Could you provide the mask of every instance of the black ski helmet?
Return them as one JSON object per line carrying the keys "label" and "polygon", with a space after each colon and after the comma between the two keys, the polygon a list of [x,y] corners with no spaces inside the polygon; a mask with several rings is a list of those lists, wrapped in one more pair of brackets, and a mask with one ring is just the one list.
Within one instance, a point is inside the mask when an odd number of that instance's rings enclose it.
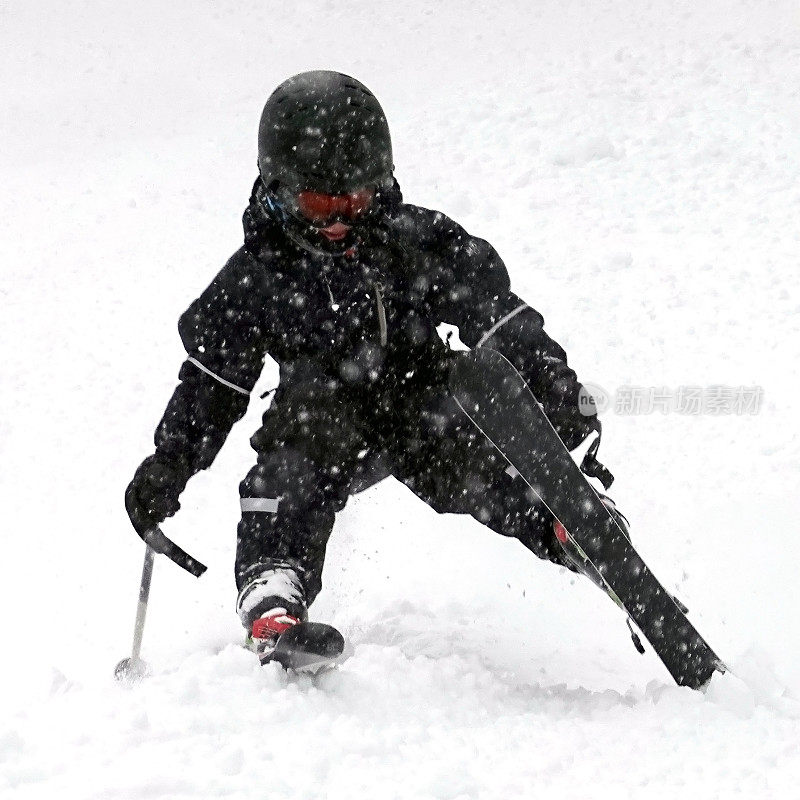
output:
{"label": "black ski helmet", "polygon": [[338,72],[321,70],[301,73],[286,80],[268,98],[261,116],[258,138],[258,166],[271,211],[278,216],[293,239],[308,249],[337,255],[353,245],[353,236],[342,242],[326,242],[312,223],[302,217],[287,199],[303,191],[335,195],[347,194],[368,187],[376,187],[378,205],[381,191],[388,191],[393,185],[393,160],[390,133],[384,112],[374,95],[358,80]]}

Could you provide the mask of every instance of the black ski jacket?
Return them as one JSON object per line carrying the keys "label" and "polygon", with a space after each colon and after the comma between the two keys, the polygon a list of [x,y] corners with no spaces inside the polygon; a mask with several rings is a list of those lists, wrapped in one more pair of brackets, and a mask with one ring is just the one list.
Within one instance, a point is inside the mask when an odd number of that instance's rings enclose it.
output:
{"label": "black ski jacket", "polygon": [[471,235],[444,214],[402,202],[399,192],[351,255],[335,259],[310,254],[290,241],[263,208],[258,180],[244,218],[245,242],[179,320],[179,331],[188,356],[180,371],[180,380],[156,432],[157,455],[169,460],[185,479],[211,464],[234,423],[243,416],[267,354],[279,363],[282,384],[311,374],[341,386],[368,403],[372,392],[395,392],[402,403],[407,382],[451,355],[436,329],[441,322],[457,326],[461,340],[470,347],[485,345],[503,352],[519,369],[570,450],[599,428],[596,417],[583,415],[578,409],[579,384],[562,348],[544,332],[542,316],[511,291],[506,267],[490,243]]}

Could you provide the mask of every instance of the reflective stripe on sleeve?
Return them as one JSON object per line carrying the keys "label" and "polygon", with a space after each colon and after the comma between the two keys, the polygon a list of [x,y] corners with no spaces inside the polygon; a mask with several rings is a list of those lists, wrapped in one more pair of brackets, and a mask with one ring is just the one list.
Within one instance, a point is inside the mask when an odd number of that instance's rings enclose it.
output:
{"label": "reflective stripe on sleeve", "polygon": [[249,397],[250,393],[249,391],[228,381],[211,371],[195,358],[190,356],[187,360],[196,366],[203,372],[207,374],[222,384],[236,391]]}
{"label": "reflective stripe on sleeve", "polygon": [[475,347],[480,347],[507,322],[523,310],[529,307],[525,302],[518,307],[503,317],[485,333]]}
{"label": "reflective stripe on sleeve", "polygon": [[268,498],[251,497],[240,499],[241,512],[250,512],[277,513],[280,501],[280,498]]}

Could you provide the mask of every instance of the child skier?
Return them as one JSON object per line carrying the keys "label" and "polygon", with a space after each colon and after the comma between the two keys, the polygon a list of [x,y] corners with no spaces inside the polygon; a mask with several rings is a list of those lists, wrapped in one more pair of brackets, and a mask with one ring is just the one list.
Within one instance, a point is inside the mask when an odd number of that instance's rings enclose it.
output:
{"label": "child skier", "polygon": [[251,442],[258,460],[240,485],[241,509],[236,560],[237,610],[253,649],[266,657],[281,633],[307,618],[307,609],[319,592],[325,551],[335,517],[350,495],[392,474],[439,513],[467,513],[499,534],[517,538],[538,557],[572,567],[554,532],[554,519],[459,409],[447,390],[448,367],[457,356],[436,333],[440,322],[457,326],[462,341],[470,347],[487,346],[502,352],[524,376],[565,445],[572,450],[600,427],[595,415],[579,409],[580,386],[562,348],[543,331],[543,317],[510,290],[507,270],[493,247],[439,212],[404,203],[395,177],[389,129],[380,104],[362,83],[338,72],[318,71],[299,74],[281,84],[268,99],[259,126],[258,176],[244,218],[244,244],[179,320],[179,331],[188,356],[180,371],[180,381],[155,432],[155,451],[138,466],[125,500],[154,527],[179,509],[179,496],[192,475],[210,466],[236,421],[243,416],[267,354],[280,364],[280,385]]}

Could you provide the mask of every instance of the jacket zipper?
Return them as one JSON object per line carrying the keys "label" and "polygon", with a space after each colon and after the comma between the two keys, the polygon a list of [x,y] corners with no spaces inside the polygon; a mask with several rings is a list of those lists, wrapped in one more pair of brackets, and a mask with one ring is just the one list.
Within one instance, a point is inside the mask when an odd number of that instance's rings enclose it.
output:
{"label": "jacket zipper", "polygon": [[375,295],[380,335],[380,342],[381,346],[386,346],[388,337],[387,336],[387,323],[385,309],[382,296],[383,286],[375,282],[373,285]]}
{"label": "jacket zipper", "polygon": [[330,305],[331,309],[335,312],[339,310],[340,305],[336,301],[332,292],[331,286],[329,281],[327,277],[323,275],[323,280],[327,289],[329,295],[330,301]]}
{"label": "jacket zipper", "polygon": [[[383,297],[382,293],[384,289],[383,285],[378,283],[373,283],[373,287],[376,303],[380,336],[380,342],[381,346],[386,346],[388,341],[386,312],[383,302]],[[326,276],[322,276],[329,295],[330,305],[333,311],[338,311],[340,305],[336,302],[329,282]]]}

